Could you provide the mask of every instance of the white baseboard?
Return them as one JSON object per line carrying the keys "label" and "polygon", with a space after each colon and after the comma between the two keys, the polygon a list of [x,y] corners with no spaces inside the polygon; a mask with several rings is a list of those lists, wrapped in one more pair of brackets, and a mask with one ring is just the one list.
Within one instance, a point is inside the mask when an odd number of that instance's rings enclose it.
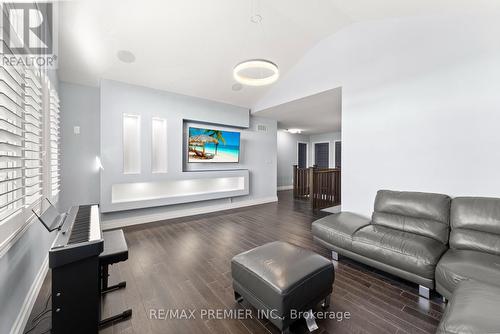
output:
{"label": "white baseboard", "polygon": [[277,187],[277,191],[291,190],[293,189],[293,185],[288,185],[286,186],[279,186]]}
{"label": "white baseboard", "polygon": [[24,330],[29,318],[34,305],[43,283],[46,275],[48,271],[48,254],[43,262],[41,267],[34,280],[23,303],[22,307],[11,329],[10,334],[22,334]]}
{"label": "white baseboard", "polygon": [[158,213],[134,217],[113,219],[101,222],[103,230],[106,230],[135,225],[150,223],[164,220],[196,215],[221,211],[256,205],[264,204],[278,201],[277,196],[263,198],[218,205],[180,210],[170,212]]}

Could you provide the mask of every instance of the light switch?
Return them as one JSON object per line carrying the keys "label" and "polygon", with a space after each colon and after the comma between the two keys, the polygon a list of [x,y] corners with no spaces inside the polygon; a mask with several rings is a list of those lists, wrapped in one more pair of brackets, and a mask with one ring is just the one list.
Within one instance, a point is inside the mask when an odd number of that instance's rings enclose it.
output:
{"label": "light switch", "polygon": [[78,126],[74,126],[74,134],[79,135],[80,133],[80,127]]}

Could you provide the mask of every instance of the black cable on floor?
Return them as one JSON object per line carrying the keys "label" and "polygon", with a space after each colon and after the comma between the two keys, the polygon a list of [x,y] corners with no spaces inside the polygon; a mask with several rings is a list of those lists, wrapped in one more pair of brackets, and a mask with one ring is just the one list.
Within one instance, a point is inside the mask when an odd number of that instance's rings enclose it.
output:
{"label": "black cable on floor", "polygon": [[49,310],[46,310],[42,312],[38,315],[32,319],[32,323],[33,323],[37,320],[41,318],[43,315],[47,314],[47,313],[52,311],[52,309],[47,309]]}
{"label": "black cable on floor", "polygon": [[45,302],[45,305],[43,310],[32,319],[32,323],[33,323],[38,319],[44,314],[47,313],[47,310],[50,299],[52,295],[53,294],[49,294]]}
{"label": "black cable on floor", "polygon": [[[38,327],[38,325],[42,322],[47,319],[50,319],[50,316],[46,317],[48,316],[44,316],[40,318],[31,328],[24,332],[24,334],[30,333],[31,332]],[[50,332],[50,329],[49,330]]]}

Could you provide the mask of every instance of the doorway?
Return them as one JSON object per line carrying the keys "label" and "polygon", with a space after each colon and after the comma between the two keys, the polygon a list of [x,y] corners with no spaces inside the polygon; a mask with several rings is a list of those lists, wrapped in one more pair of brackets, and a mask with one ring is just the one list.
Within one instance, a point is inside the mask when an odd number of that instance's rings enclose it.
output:
{"label": "doorway", "polygon": [[341,168],[341,141],[336,141],[335,144],[335,168]]}
{"label": "doorway", "polygon": [[322,143],[314,143],[314,165],[319,168],[329,168],[329,164],[330,146],[329,142],[326,142]]}
{"label": "doorway", "polygon": [[299,168],[307,168],[307,167],[308,143],[298,142],[297,153],[298,151],[297,163]]}

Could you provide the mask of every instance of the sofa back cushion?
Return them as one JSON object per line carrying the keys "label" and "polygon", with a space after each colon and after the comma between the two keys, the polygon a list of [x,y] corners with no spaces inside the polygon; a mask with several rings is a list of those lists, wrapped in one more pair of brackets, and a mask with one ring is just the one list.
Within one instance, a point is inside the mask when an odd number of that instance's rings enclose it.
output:
{"label": "sofa back cushion", "polygon": [[448,242],[450,221],[450,208],[451,198],[446,195],[429,193],[413,192],[400,192],[385,190],[379,190],[376,197],[374,212],[372,216],[372,223],[407,232],[429,237],[439,241],[445,244]]}
{"label": "sofa back cushion", "polygon": [[500,198],[462,197],[453,199],[451,207],[451,224],[450,247],[455,249],[481,251],[492,254],[500,255]]}

